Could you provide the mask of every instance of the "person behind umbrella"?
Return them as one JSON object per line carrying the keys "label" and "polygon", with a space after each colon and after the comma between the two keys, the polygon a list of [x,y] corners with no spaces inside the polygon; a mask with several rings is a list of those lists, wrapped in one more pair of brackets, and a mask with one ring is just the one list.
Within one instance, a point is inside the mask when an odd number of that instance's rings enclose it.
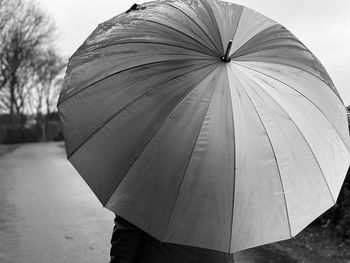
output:
{"label": "person behind umbrella", "polygon": [[178,263],[234,263],[233,254],[226,253],[207,249],[174,244],[160,242],[148,234],[121,217],[116,215],[114,220],[115,224],[111,240],[110,263]]}

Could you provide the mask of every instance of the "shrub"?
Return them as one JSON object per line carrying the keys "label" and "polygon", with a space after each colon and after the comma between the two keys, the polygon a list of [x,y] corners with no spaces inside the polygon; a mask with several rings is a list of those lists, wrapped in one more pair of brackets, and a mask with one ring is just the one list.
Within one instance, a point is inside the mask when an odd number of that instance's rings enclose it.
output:
{"label": "shrub", "polygon": [[35,142],[39,141],[40,135],[40,130],[35,126],[34,126],[30,128],[18,127],[9,127],[7,128],[5,137],[3,141],[3,143],[8,144],[18,143],[29,142]]}
{"label": "shrub", "polygon": [[315,223],[319,223],[325,227],[329,227],[334,229],[341,237],[346,238],[350,238],[350,168],[349,168],[343,185],[341,190],[336,204],[329,210],[322,215]]}
{"label": "shrub", "polygon": [[5,127],[1,125],[0,126],[0,144],[4,143],[4,141],[6,137],[7,132],[6,131],[6,127]]}

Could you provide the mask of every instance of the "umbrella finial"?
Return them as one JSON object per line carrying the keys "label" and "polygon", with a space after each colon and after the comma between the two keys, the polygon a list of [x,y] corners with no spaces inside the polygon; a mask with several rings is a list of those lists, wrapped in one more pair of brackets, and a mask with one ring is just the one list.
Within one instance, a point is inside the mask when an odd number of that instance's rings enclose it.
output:
{"label": "umbrella finial", "polygon": [[232,40],[230,40],[227,46],[227,48],[224,56],[221,57],[221,59],[223,62],[227,62],[226,63],[231,61],[231,57],[230,59],[229,55],[232,45]]}

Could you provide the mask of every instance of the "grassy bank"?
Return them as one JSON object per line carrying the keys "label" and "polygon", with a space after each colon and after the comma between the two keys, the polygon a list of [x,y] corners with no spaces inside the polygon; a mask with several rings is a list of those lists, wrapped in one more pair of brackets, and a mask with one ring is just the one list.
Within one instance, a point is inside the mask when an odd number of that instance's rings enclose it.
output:
{"label": "grassy bank", "polygon": [[341,237],[331,229],[315,224],[309,226],[293,239],[272,244],[265,247],[272,251],[280,251],[286,254],[290,255],[290,257],[301,263],[350,263],[350,239],[345,239]]}
{"label": "grassy bank", "polygon": [[0,156],[4,154],[9,153],[15,150],[15,149],[19,147],[18,145],[4,145],[0,144]]}

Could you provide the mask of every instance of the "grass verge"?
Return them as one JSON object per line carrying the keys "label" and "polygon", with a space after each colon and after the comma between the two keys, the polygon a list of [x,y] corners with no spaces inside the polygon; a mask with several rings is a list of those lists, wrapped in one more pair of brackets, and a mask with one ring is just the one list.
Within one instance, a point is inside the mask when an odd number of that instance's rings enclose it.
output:
{"label": "grass verge", "polygon": [[282,251],[301,263],[350,263],[350,239],[343,239],[332,230],[317,224],[312,224],[305,229],[298,235],[294,238],[286,241],[283,241],[268,245],[268,249]]}
{"label": "grass verge", "polygon": [[10,153],[17,149],[20,146],[18,145],[4,145],[0,144],[0,156],[4,155],[5,154]]}

